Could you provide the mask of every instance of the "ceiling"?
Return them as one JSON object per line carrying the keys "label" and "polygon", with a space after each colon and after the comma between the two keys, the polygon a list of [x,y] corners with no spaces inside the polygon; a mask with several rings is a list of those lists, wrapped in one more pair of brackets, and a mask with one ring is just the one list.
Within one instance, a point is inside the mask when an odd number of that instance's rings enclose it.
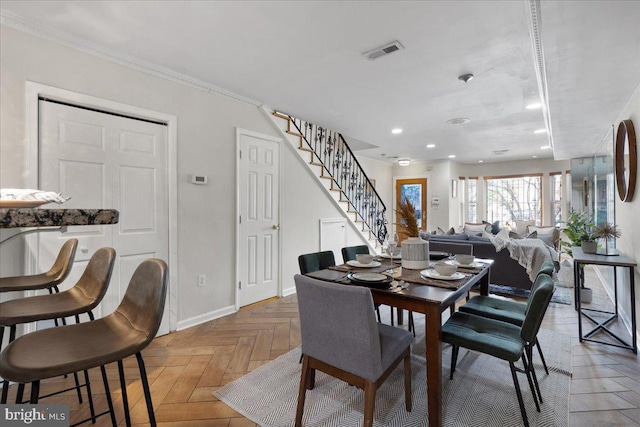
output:
{"label": "ceiling", "polygon": [[[560,160],[591,155],[607,148],[611,140],[611,127],[640,82],[640,1],[423,1],[260,1],[1,1],[2,23],[52,36],[76,46],[181,79],[210,91],[220,89],[238,98],[254,101],[343,133],[364,157],[389,161],[404,157],[417,161],[434,161],[455,155],[455,162],[470,163],[553,157]],[[361,54],[396,40],[405,48],[372,61]],[[467,125],[452,125],[445,123],[452,118],[469,118]],[[543,109],[527,110],[525,105],[542,101]],[[457,78],[464,73],[475,74],[467,84]],[[401,135],[390,134],[393,128],[403,128]],[[533,133],[538,129],[547,129],[547,133]]]}

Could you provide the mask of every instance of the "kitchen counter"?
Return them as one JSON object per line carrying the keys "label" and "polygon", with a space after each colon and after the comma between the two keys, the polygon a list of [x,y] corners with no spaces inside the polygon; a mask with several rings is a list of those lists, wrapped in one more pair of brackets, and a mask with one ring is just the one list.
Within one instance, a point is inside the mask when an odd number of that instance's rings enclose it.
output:
{"label": "kitchen counter", "polygon": [[51,227],[106,224],[116,224],[119,220],[119,211],[112,209],[52,209],[30,208],[11,208],[7,209],[0,209],[0,228],[44,227]]}

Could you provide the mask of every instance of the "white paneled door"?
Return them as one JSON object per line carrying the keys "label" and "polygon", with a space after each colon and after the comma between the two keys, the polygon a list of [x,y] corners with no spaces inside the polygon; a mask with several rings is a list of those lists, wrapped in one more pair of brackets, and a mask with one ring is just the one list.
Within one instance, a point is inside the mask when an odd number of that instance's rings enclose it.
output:
{"label": "white paneled door", "polygon": [[[142,261],[149,258],[159,258],[168,261],[167,129],[165,125],[44,101],[39,101],[39,188],[48,191],[56,191],[71,199],[62,206],[66,208],[112,208],[120,211],[119,223],[115,225],[69,227],[67,233],[40,233],[39,246],[39,270],[44,271],[49,268],[63,242],[72,237],[80,239],[72,272],[64,287],[69,288],[77,281],[91,256],[101,247],[113,247],[118,255],[107,294],[94,314],[99,318],[114,311],[123,297],[133,272]],[[159,334],[169,333],[168,301]]]}
{"label": "white paneled door", "polygon": [[239,130],[239,147],[240,151],[238,193],[239,198],[238,269],[239,280],[238,303],[240,307],[275,296],[278,292],[279,268],[279,143],[270,137]]}

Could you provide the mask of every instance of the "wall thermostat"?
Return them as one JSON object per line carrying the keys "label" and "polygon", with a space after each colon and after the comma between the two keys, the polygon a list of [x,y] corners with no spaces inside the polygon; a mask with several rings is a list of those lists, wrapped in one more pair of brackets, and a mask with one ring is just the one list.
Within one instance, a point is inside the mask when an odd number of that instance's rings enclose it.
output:
{"label": "wall thermostat", "polygon": [[193,175],[191,175],[191,183],[196,184],[202,185],[207,184],[207,176]]}

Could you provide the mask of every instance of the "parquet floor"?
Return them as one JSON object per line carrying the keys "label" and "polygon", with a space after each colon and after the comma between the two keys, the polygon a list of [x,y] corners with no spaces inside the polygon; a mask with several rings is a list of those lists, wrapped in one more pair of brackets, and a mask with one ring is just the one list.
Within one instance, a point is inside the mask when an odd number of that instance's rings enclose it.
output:
{"label": "parquet floor", "polygon": [[[256,425],[210,395],[213,391],[299,345],[300,337],[295,295],[280,299],[274,299],[243,308],[238,313],[156,339],[143,353],[147,368],[157,421],[162,427],[247,427]],[[577,315],[572,305],[551,304],[545,319],[544,328],[560,331],[573,336],[573,377],[571,386],[569,426],[640,426],[640,359],[630,351],[596,344],[579,344],[577,337]],[[149,425],[136,362],[131,358],[125,361],[133,425]],[[42,402],[71,404],[72,422],[88,417],[88,404],[79,404],[74,393],[68,392],[63,395],[48,398]],[[117,369],[114,364],[107,367],[119,425],[125,425]],[[99,369],[90,371],[95,402],[98,412],[107,407]],[[594,273],[587,271],[587,282],[594,290],[594,305],[607,304],[608,300]],[[71,383],[70,379],[56,378],[42,383],[41,393],[58,390]],[[424,316],[415,315],[417,331],[424,329]],[[110,426],[109,417],[100,417],[96,426]],[[389,317],[389,310],[382,309],[383,317]]]}

